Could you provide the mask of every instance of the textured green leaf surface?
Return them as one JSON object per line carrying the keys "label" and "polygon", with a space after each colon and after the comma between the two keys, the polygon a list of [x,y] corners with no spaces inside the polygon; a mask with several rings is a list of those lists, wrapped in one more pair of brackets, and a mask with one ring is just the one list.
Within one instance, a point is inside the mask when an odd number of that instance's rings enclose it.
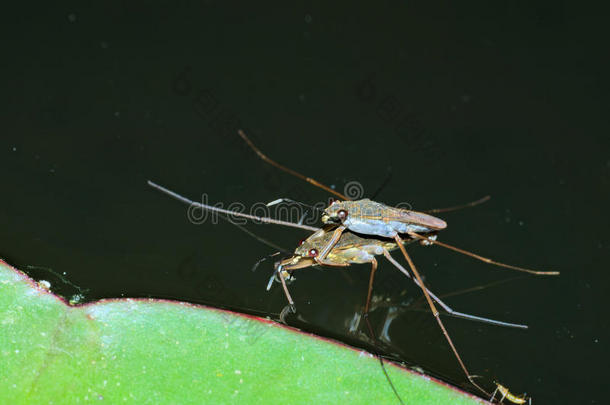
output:
{"label": "textured green leaf surface", "polygon": [[[71,306],[43,289],[22,273],[0,261],[0,404],[76,404],[80,403],[187,404],[234,404],[264,403],[285,404],[339,403],[364,404],[398,403],[375,356],[262,319],[184,303],[143,299],[106,300],[81,306]],[[408,404],[472,404],[485,402],[424,376],[388,363],[387,369],[403,401]]]}

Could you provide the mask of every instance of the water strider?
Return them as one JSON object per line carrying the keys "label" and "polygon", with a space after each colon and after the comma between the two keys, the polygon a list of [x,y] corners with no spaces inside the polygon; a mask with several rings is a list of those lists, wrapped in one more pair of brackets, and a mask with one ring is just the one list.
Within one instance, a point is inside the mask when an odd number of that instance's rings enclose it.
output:
{"label": "water strider", "polygon": [[[319,264],[324,266],[327,257],[346,230],[366,235],[371,235],[393,239],[405,258],[417,281],[440,328],[464,373],[472,385],[485,394],[490,394],[474,381],[474,375],[469,372],[440,318],[439,313],[414,263],[404,247],[404,243],[401,234],[413,240],[419,240],[426,244],[435,244],[490,264],[536,275],[559,275],[557,271],[538,271],[502,263],[436,240],[436,237],[430,237],[425,234],[441,231],[447,227],[447,223],[441,219],[425,213],[390,206],[367,199],[363,199],[352,201],[344,195],[317,181],[301,174],[272,160],[256,147],[242,130],[237,130],[240,136],[262,160],[284,171],[332,194],[345,201],[333,201],[324,211],[321,222],[337,225],[326,246],[308,252],[311,259]],[[279,275],[286,292],[285,280]]]}
{"label": "water strider", "polygon": [[[399,246],[402,246],[400,235],[405,234],[411,238],[423,240],[425,244],[435,244],[472,257],[487,263],[536,275],[559,275],[558,271],[538,271],[502,263],[436,240],[432,237],[424,237],[419,233],[434,233],[445,229],[447,225],[446,221],[428,214],[454,210],[477,205],[488,200],[489,196],[476,201],[455,207],[430,210],[426,212],[421,212],[389,206],[366,198],[353,201],[344,195],[321,183],[316,180],[301,174],[272,160],[256,147],[241,129],[237,132],[262,160],[284,171],[328,192],[329,192],[345,201],[333,200],[327,208],[325,208],[321,219],[324,224],[337,224],[334,235],[326,246],[317,253],[316,260],[322,262],[332,247],[339,239],[341,233],[348,229],[353,232],[365,235],[372,235],[395,239]],[[277,199],[273,203],[281,202],[288,199]]]}
{"label": "water strider", "polygon": [[[327,245],[333,234],[334,226],[329,224],[323,228],[317,228],[274,219],[265,217],[260,217],[223,209],[193,201],[151,181],[147,181],[150,186],[172,197],[189,205],[231,216],[235,216],[267,223],[315,231],[312,235],[302,240],[292,256],[276,263],[274,276],[280,279],[292,279],[291,272],[298,269],[320,265],[318,261],[313,260],[311,256],[312,251]],[[345,232],[339,241],[329,253],[322,265],[338,267],[346,267],[353,264],[371,263],[372,268],[365,313],[368,311],[374,276],[377,266],[377,261],[374,256],[383,255],[397,268],[410,279],[411,277],[407,270],[394,259],[389,252],[395,250],[398,246],[394,241],[378,238],[366,238],[350,232]],[[526,329],[527,325],[514,324],[476,316],[455,311],[445,304],[434,294],[427,290],[438,303],[450,314],[457,317],[499,325]],[[285,292],[290,305],[295,305],[286,287]],[[402,240],[403,244],[413,243],[414,239]],[[257,237],[263,243],[268,244],[270,243]],[[418,281],[413,281],[419,286]]]}
{"label": "water strider", "polygon": [[[148,181],[150,186],[178,200],[190,205],[222,214],[241,217],[261,222],[309,230],[315,232],[302,242],[293,256],[278,263],[275,273],[281,281],[286,295],[291,305],[294,303],[288,291],[285,278],[290,278],[290,273],[297,269],[320,265],[345,267],[355,263],[371,263],[372,267],[365,309],[365,314],[368,310],[374,277],[377,266],[375,256],[383,254],[389,261],[408,277],[410,277],[408,271],[392,258],[389,252],[398,248],[403,248],[404,243],[413,243],[415,239],[402,240],[398,243],[391,239],[376,238],[374,237],[366,238],[348,231],[342,233],[339,239],[331,248],[321,263],[316,250],[329,246],[328,242],[335,236],[336,225],[328,225],[321,229],[299,224],[245,214],[195,202],[155,183]],[[430,296],[449,313],[456,316],[503,326],[522,328],[527,328],[527,326],[508,323],[475,316],[455,311],[450,308],[424,286],[420,279],[416,278],[415,283],[424,290],[425,296]],[[435,235],[426,234],[424,243],[432,239]],[[447,333],[443,330],[445,335],[451,346],[452,343]],[[472,384],[484,392],[486,392],[476,384]],[[454,353],[459,356],[453,345]],[[435,315],[438,320],[438,310]]]}

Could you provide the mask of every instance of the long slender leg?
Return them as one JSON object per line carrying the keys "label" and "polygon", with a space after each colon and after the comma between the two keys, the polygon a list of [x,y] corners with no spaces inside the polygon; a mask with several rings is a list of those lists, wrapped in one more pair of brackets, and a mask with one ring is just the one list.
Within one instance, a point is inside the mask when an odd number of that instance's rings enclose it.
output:
{"label": "long slender leg", "polygon": [[281,323],[287,325],[287,323],[286,318],[289,312],[291,313],[295,313],[292,311],[294,310],[293,306],[289,305],[286,305],[282,310],[280,313],[279,318]]}
{"label": "long slender leg", "polygon": [[241,217],[257,221],[264,223],[273,224],[313,231],[318,231],[320,228],[278,220],[272,218],[255,216],[239,212],[224,209],[217,207],[195,202],[172,191],[149,180],[146,184],[178,200],[190,205],[214,212],[231,216]]}
{"label": "long slender leg", "polygon": [[[284,269],[280,266],[278,266],[267,287],[267,290],[269,290],[276,273],[279,278],[281,282],[285,295],[294,313],[296,311],[295,307],[294,302],[289,292],[285,278],[283,274]],[[329,261],[323,260],[316,260],[318,264],[323,265],[337,267],[347,267],[351,265],[348,263],[337,263]]]}
{"label": "long slender leg", "polygon": [[488,195],[484,197],[474,201],[459,205],[445,208],[441,208],[431,209],[423,211],[425,213],[437,213],[453,211],[476,206],[483,203],[487,201],[492,197]]}
{"label": "long slender leg", "polygon": [[222,214],[219,214],[219,217],[223,219],[229,223],[235,226],[240,230],[258,241],[278,251],[276,254],[278,254],[281,252],[286,253],[290,253],[290,251],[266,239],[259,236],[253,232],[249,230],[243,226],[238,224],[231,220],[226,216]]}
{"label": "long slender leg", "polygon": [[318,257],[321,260],[325,260],[327,255],[336,244],[339,240],[343,232],[346,229],[342,224],[335,229],[331,238],[327,245],[323,248],[321,252],[319,252]]}
{"label": "long slender leg", "polygon": [[334,195],[344,200],[350,200],[349,198],[327,186],[319,182],[312,178],[307,177],[295,171],[276,162],[268,157],[254,145],[244,132],[243,130],[239,129],[238,133],[240,136],[261,159],[266,162],[285,172],[303,180]]}
{"label": "long slender leg", "polygon": [[333,262],[325,259],[325,260],[316,259],[316,262],[320,265],[334,267],[349,267],[351,263],[347,263]]}
{"label": "long slender leg", "polygon": [[278,274],[281,281],[284,292],[288,301],[290,305],[294,312],[294,302],[288,290],[285,279],[282,273],[281,269],[278,269]]}
{"label": "long slender leg", "polygon": [[496,394],[498,391],[498,387],[497,385],[495,389],[492,393],[489,400],[492,403],[495,398]]}
{"label": "long slender leg", "polygon": [[488,283],[459,290],[444,294],[442,297],[445,298],[453,296],[460,295],[477,291],[480,291],[491,287],[496,286],[507,283],[510,281],[518,280],[523,278],[527,276],[519,276],[515,277],[512,277]]}
{"label": "long slender leg", "polygon": [[409,232],[408,235],[414,238],[427,241],[427,242],[438,245],[476,259],[490,264],[519,271],[537,275],[558,275],[561,273],[557,271],[539,271],[520,267],[506,264],[499,262],[493,260],[468,251],[447,244],[439,241],[431,239],[413,232]]}
{"label": "long slender leg", "polygon": [[[516,324],[504,322],[482,317],[459,312],[452,309],[447,305],[438,297],[428,289],[426,288],[429,295],[450,315],[462,318],[496,325],[501,326],[528,329],[527,325]],[[397,268],[408,277],[411,278],[411,277],[407,270],[391,256],[389,252],[384,248],[384,256]],[[421,287],[417,278],[412,280],[421,288]]]}
{"label": "long slender leg", "polygon": [[370,302],[372,293],[372,289],[374,280],[374,278],[378,265],[377,261],[374,257],[371,262],[372,267],[371,270],[369,283],[368,288],[367,298],[365,306],[365,311],[364,309],[365,316],[368,314],[370,306]]}
{"label": "long slender leg", "polygon": [[463,362],[456,348],[444,326],[444,325],[440,318],[439,313],[434,304],[414,264],[403,245],[403,242],[399,235],[395,235],[395,239],[398,245],[420,285],[421,288],[436,320],[460,365],[471,384],[487,395],[490,394],[477,384]]}
{"label": "long slender leg", "polygon": [[[368,313],[370,306],[370,301],[372,292],[372,288],[375,274],[378,266],[377,260],[374,258],[372,258],[371,265],[372,265],[369,282],[367,298],[366,305],[365,303],[364,317],[370,336],[373,342],[377,342],[372,326],[368,317]],[[381,355],[377,355],[381,366],[386,378],[390,385],[397,399],[399,400],[400,404],[404,405],[404,402],[400,396],[391,379],[386,369]]]}
{"label": "long slender leg", "polygon": [[499,401],[498,403],[503,403],[503,401],[506,397],[508,392],[508,390],[504,390],[506,391],[500,391],[502,395],[502,396]]}

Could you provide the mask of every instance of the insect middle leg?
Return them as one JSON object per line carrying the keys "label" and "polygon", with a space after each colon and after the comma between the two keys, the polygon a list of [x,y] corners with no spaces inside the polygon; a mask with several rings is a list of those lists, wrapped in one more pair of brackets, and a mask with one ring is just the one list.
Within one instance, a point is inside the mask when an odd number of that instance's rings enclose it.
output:
{"label": "insect middle leg", "polygon": [[[495,400],[496,393],[498,393],[499,387],[499,385],[496,385],[496,387],[492,393],[490,397],[489,401],[492,402]],[[502,403],[504,396],[503,397],[502,396],[498,402],[498,403]]]}

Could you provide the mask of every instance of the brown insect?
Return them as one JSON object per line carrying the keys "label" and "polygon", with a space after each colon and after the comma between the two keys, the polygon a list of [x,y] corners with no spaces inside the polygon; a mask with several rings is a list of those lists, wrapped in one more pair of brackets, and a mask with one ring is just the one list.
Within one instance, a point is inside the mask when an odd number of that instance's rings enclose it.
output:
{"label": "brown insect", "polygon": [[[327,225],[322,228],[317,228],[269,218],[250,215],[196,202],[191,200],[153,182],[147,181],[150,186],[192,207],[197,207],[224,215],[241,217],[261,222],[309,230],[315,232],[299,244],[293,256],[287,258],[276,264],[275,274],[280,280],[290,305],[294,305],[286,284],[286,279],[291,279],[293,270],[320,265],[344,267],[360,263],[371,263],[371,271],[364,313],[368,313],[371,297],[374,277],[378,264],[375,256],[384,255],[397,269],[411,279],[409,272],[388,253],[406,244],[414,243],[417,239],[410,239],[402,240],[401,246],[391,239],[375,237],[364,237],[348,231],[342,233],[340,238],[329,251],[325,259],[321,262],[317,259],[319,250],[328,246],[329,242],[335,235],[336,225]],[[431,297],[449,314],[458,317],[503,326],[521,328],[527,328],[527,326],[499,321],[491,319],[463,313],[453,310],[428,289],[417,279],[413,279],[416,284],[425,291],[426,295]],[[497,392],[503,395],[501,401],[505,398],[511,400],[520,401],[521,397],[514,396],[504,387],[498,384],[492,396],[492,400]],[[419,242],[424,245],[435,238],[434,232],[423,235],[426,239]],[[446,331],[444,331],[447,339],[459,361],[461,360]],[[489,395],[481,387],[473,383],[479,389]]]}
{"label": "brown insect", "polygon": [[[560,275],[555,271],[538,271],[502,263],[433,239],[427,239],[420,234],[439,231],[447,228],[447,223],[441,219],[428,214],[432,213],[445,212],[474,206],[488,200],[489,196],[463,205],[447,208],[435,209],[422,212],[393,207],[366,198],[353,201],[344,195],[310,177],[305,176],[272,160],[256,147],[241,129],[237,132],[262,160],[284,171],[332,194],[344,200],[333,200],[329,206],[325,208],[321,219],[324,224],[336,224],[333,237],[329,241],[328,245],[321,249],[315,259],[321,264],[333,245],[339,240],[341,233],[347,229],[353,232],[365,235],[371,235],[395,239],[408,262],[401,241],[401,234],[409,236],[410,238],[424,240],[428,244],[435,244],[472,257],[487,263],[536,275]],[[273,202],[278,202],[284,199],[280,199]]]}
{"label": "brown insect", "polygon": [[526,394],[518,395],[518,396],[513,394],[505,387],[499,383],[495,382],[497,388],[493,392],[490,398],[490,402],[494,400],[497,393],[501,396],[497,403],[502,403],[504,399],[506,399],[515,404],[525,404],[526,402],[531,405],[531,397],[527,397]]}
{"label": "brown insect", "polygon": [[[286,296],[290,304],[295,305],[285,284],[286,279],[292,279],[292,271],[303,268],[320,265],[320,263],[311,257],[316,257],[316,252],[327,245],[333,235],[334,226],[330,225],[320,228],[278,220],[271,218],[254,216],[193,201],[151,181],[147,181],[148,185],[188,205],[216,212],[222,215],[242,217],[260,222],[308,230],[315,232],[299,244],[294,255],[276,264],[274,274],[271,281],[277,276],[282,282]],[[390,262],[408,277],[412,278],[407,270],[395,260],[389,253],[397,248],[397,244],[391,240],[373,237],[367,238],[349,232],[345,232],[329,253],[322,265],[341,267],[362,263],[371,263],[372,268],[365,312],[368,312],[368,307],[372,290],[372,284],[377,266],[375,256],[383,254]],[[450,314],[457,317],[504,326],[524,328],[528,326],[499,321],[455,311],[441,301],[438,297],[428,290],[429,294]],[[403,245],[416,241],[412,239],[403,240]],[[268,241],[256,238],[265,244],[269,244]],[[435,236],[430,234],[430,238]],[[417,285],[418,281],[414,280]]]}
{"label": "brown insect", "polygon": [[[425,235],[447,228],[446,222],[426,213],[388,206],[384,204],[365,199],[353,201],[329,187],[311,178],[301,174],[276,162],[268,157],[253,144],[243,131],[239,129],[238,133],[262,160],[286,172],[328,192],[340,198],[345,201],[334,201],[325,209],[322,218],[323,223],[338,225],[334,229],[329,241],[320,251],[316,250],[310,252],[309,258],[320,265],[328,264],[327,257],[335,246],[340,240],[343,233],[348,229],[353,232],[389,238],[393,239],[407,261],[437,321],[460,366],[471,383],[485,394],[490,394],[474,381],[474,377],[466,367],[440,318],[439,313],[414,263],[404,247],[404,241],[400,235],[406,235],[413,240],[419,240],[427,244],[435,244],[469,256],[487,263],[515,270],[537,275],[559,275],[554,271],[538,271],[501,263],[479,255],[438,241]],[[278,272],[287,296],[289,296],[282,274]],[[373,266],[376,270],[376,261]]]}
{"label": "brown insect", "polygon": [[[327,225],[300,242],[293,255],[275,264],[276,274],[282,284],[286,296],[290,304],[294,306],[294,302],[287,288],[286,281],[293,279],[292,272],[299,269],[321,265],[336,267],[347,267],[353,264],[372,264],[364,313],[368,312],[371,299],[374,276],[378,266],[376,256],[382,255],[400,271],[411,279],[409,272],[389,254],[398,248],[397,243],[389,239],[370,237],[364,237],[348,231],[343,233],[339,240],[330,251],[322,263],[314,260],[320,248],[326,246],[332,237],[335,226]],[[426,289],[428,293],[445,311],[453,316],[503,326],[527,329],[526,325],[509,323],[467,314],[453,310],[428,289]],[[412,239],[403,240],[403,244],[409,244],[416,241]],[[413,279],[415,283],[421,287],[417,279]],[[435,235],[426,235],[430,238]]]}

